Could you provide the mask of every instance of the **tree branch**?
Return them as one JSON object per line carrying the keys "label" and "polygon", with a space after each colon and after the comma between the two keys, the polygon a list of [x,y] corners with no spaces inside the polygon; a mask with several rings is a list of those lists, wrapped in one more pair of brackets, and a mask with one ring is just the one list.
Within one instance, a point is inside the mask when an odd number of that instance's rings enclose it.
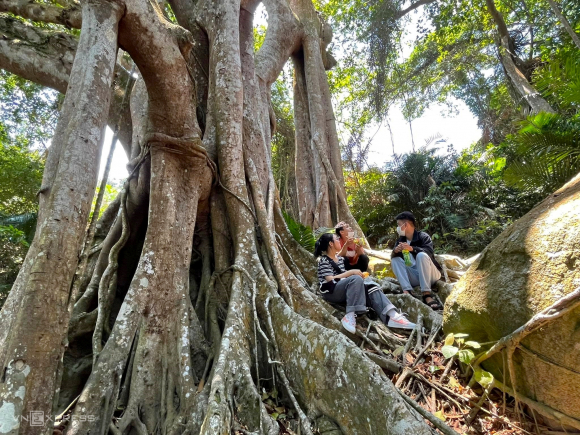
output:
{"label": "tree branch", "polygon": [[67,8],[58,7],[54,5],[37,3],[32,0],[27,1],[17,0],[3,0],[0,4],[0,12],[8,12],[33,21],[38,21],[48,23],[60,24],[70,28],[75,28],[80,29],[81,25],[81,6],[73,5]]}
{"label": "tree branch", "polygon": [[57,90],[66,94],[69,77],[77,46],[77,40],[72,35],[40,29],[23,23],[5,14],[0,14],[0,68],[34,82]]}
{"label": "tree branch", "polygon": [[436,1],[434,0],[420,0],[416,2],[411,4],[410,6],[405,9],[400,11],[397,15],[397,19],[398,19],[404,16],[410,12],[411,12],[421,6],[430,4]]}
{"label": "tree branch", "polygon": [[568,33],[577,47],[580,49],[580,38],[575,32],[570,23],[560,10],[557,4],[554,0],[548,0],[550,6],[554,13],[558,18],[558,19],[562,25]]}
{"label": "tree branch", "polygon": [[507,76],[520,97],[516,104],[519,105],[524,101],[531,109],[535,113],[541,112],[556,113],[550,105],[527,79],[517,64],[522,62],[515,55],[512,47],[513,43],[503,17],[496,7],[494,0],[486,0],[486,4],[489,12],[496,24],[499,36],[498,41],[500,59]]}
{"label": "tree branch", "polygon": [[[25,24],[5,14],[0,14],[0,68],[38,84],[49,87],[65,94],[67,90],[69,78],[78,43],[75,37],[66,33],[50,31]],[[108,125],[113,129],[118,125],[119,129],[118,136],[127,154],[130,155],[130,150],[132,127],[129,107],[121,105],[129,76],[129,72],[117,64],[115,70],[115,87],[109,113]]]}

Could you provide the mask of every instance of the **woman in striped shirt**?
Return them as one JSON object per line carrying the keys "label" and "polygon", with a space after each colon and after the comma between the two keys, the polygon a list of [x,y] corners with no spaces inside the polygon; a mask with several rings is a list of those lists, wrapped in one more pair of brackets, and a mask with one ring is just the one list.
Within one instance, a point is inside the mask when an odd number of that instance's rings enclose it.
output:
{"label": "woman in striped shirt", "polygon": [[[363,274],[359,269],[345,270],[344,259],[337,254],[341,248],[339,237],[335,234],[325,233],[316,241],[315,255],[318,259],[318,275],[322,297],[328,302],[340,304],[346,304],[346,314],[341,321],[344,328],[353,335],[356,331],[356,314],[363,314],[367,312],[367,304]],[[394,306],[386,297],[382,291],[379,289],[369,294],[369,301],[371,306],[379,315],[382,321],[390,327],[406,329],[412,329],[416,326],[406,319],[404,315],[398,312]]]}

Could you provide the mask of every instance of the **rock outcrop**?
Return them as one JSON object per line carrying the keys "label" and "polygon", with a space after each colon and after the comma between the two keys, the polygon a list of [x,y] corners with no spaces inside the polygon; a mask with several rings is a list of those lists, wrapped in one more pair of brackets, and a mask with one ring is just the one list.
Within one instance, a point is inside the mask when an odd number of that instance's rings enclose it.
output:
{"label": "rock outcrop", "polygon": [[[542,202],[507,229],[488,246],[456,285],[447,300],[444,313],[444,332],[468,333],[470,339],[481,343],[495,341],[511,333],[541,311],[580,286],[580,174]],[[580,328],[580,306],[527,336],[518,346],[513,355],[517,391],[526,397],[578,421],[580,427]],[[483,367],[504,383],[513,386],[514,382],[504,375],[505,363],[501,353],[483,362]]]}

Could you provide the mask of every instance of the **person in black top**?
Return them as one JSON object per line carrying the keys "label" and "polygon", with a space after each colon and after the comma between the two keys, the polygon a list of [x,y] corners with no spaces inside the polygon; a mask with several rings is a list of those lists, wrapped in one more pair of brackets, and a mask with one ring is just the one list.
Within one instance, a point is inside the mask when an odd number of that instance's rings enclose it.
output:
{"label": "person in black top", "polygon": [[[402,289],[405,293],[410,293],[415,285],[421,287],[423,301],[434,310],[442,310],[442,306],[432,295],[431,288],[441,277],[442,268],[436,260],[434,256],[433,242],[428,234],[417,230],[415,218],[412,213],[406,211],[401,213],[396,217],[397,225],[397,231],[400,237],[397,241],[391,255],[392,269],[400,284]],[[408,263],[405,262],[404,251],[408,251]]]}
{"label": "person in black top", "polygon": [[362,272],[358,269],[353,269],[346,271],[343,257],[337,255],[341,248],[339,237],[335,234],[325,233],[316,241],[315,255],[318,259],[318,275],[322,297],[329,302],[346,305],[346,314],[341,321],[344,328],[353,335],[356,331],[356,314],[367,313],[367,291],[369,304],[377,313],[382,321],[390,327],[404,329],[414,329],[415,325],[402,314],[397,311],[395,307],[385,296],[380,287],[369,285],[369,289],[365,290],[365,283],[362,276]]}

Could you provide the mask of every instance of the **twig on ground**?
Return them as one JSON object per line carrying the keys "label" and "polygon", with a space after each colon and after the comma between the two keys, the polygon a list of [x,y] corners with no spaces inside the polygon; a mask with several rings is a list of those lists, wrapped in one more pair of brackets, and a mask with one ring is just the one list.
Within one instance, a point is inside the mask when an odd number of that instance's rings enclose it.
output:
{"label": "twig on ground", "polygon": [[458,433],[451,428],[441,420],[437,417],[427,411],[418,404],[404,393],[400,391],[400,394],[406,402],[422,416],[429,421],[438,429],[445,435],[458,435]]}
{"label": "twig on ground", "polygon": [[[421,349],[422,343],[423,320],[423,319],[422,315],[419,315],[417,321],[417,329],[416,340],[416,344],[414,348],[414,352],[417,353]],[[416,358],[415,362],[419,360],[417,359]]]}
{"label": "twig on ground", "polygon": [[430,336],[426,344],[425,345],[417,355],[415,361],[411,367],[415,367],[418,363],[421,357],[424,353],[429,347],[431,345],[435,338],[438,334],[441,328],[441,325],[437,325],[434,331]]}

